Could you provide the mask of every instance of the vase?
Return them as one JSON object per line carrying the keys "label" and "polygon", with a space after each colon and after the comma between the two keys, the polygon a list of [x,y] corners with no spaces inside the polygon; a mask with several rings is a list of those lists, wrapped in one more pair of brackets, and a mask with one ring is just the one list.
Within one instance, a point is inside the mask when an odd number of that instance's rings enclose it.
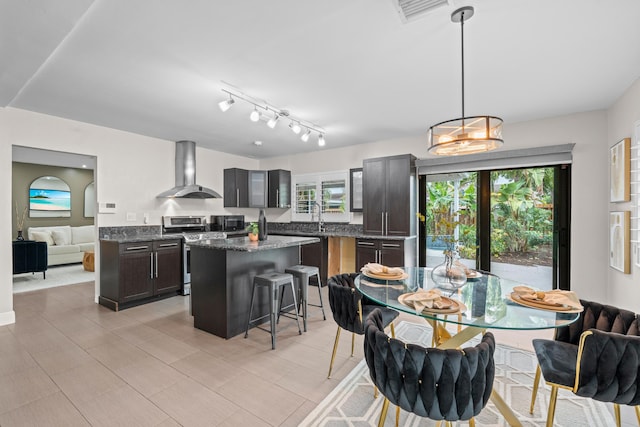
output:
{"label": "vase", "polygon": [[466,274],[463,268],[456,265],[456,255],[451,251],[444,251],[445,258],[444,262],[435,267],[432,271],[431,274],[432,279],[437,287],[448,289],[456,289],[461,287],[466,284],[467,280]]}
{"label": "vase", "polygon": [[258,235],[258,239],[261,241],[266,240],[268,235],[267,228],[267,222],[264,210],[261,209],[259,213],[258,226],[259,231]]}
{"label": "vase", "polygon": [[250,241],[258,241],[259,236],[258,233],[249,233],[248,236]]}
{"label": "vase", "polygon": [[22,230],[18,230],[17,233],[18,233],[16,239],[18,241],[23,241],[24,239],[23,235],[23,231]]}

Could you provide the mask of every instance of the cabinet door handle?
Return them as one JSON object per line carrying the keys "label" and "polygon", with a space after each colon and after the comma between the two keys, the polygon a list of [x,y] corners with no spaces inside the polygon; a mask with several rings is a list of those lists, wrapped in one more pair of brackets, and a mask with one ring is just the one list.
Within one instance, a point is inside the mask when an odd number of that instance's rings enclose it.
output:
{"label": "cabinet door handle", "polygon": [[154,277],[154,264],[153,253],[150,253],[150,279],[153,279]]}
{"label": "cabinet door handle", "polygon": [[158,246],[163,247],[174,247],[178,245],[178,243],[163,243],[165,244],[161,244]]}
{"label": "cabinet door handle", "polygon": [[358,246],[374,246],[375,244],[371,242],[367,242],[359,241],[358,244]]}
{"label": "cabinet door handle", "polygon": [[146,250],[150,247],[146,246],[131,246],[133,247],[128,247],[127,246],[126,251],[143,250]]}
{"label": "cabinet door handle", "polygon": [[383,243],[382,242],[382,247],[389,248],[400,248],[400,246],[399,244]]}
{"label": "cabinet door handle", "polygon": [[280,204],[279,189],[277,189],[276,192],[276,205],[277,207],[281,207]]}
{"label": "cabinet door handle", "polygon": [[385,230],[384,234],[387,235],[388,235],[388,212],[385,212]]}
{"label": "cabinet door handle", "polygon": [[157,279],[158,275],[158,254],[159,253],[155,252],[155,276]]}
{"label": "cabinet door handle", "polygon": [[384,219],[384,212],[381,212],[381,234],[383,235],[385,234]]}
{"label": "cabinet door handle", "polygon": [[237,194],[236,201],[236,207],[239,207],[239,188],[236,189]]}

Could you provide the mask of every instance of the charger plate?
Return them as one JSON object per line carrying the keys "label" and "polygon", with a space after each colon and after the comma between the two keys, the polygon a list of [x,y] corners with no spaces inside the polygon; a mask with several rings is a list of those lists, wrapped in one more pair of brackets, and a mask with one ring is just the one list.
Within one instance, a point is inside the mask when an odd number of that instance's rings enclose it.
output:
{"label": "charger plate", "polygon": [[401,272],[403,273],[390,275],[391,274],[379,274],[373,273],[366,269],[365,268],[362,272],[365,276],[376,279],[383,280],[402,280],[408,278],[408,274],[405,271]]}
{"label": "charger plate", "polygon": [[583,311],[583,309],[574,308],[569,306],[553,303],[544,302],[539,300],[527,299],[523,299],[519,293],[513,292],[507,297],[512,301],[523,306],[549,311],[555,312],[572,313],[579,313]]}
{"label": "charger plate", "polygon": [[[451,314],[464,313],[467,309],[465,305],[461,302],[447,297],[442,296],[441,299],[446,303],[450,304],[450,307],[441,309],[435,308],[424,308],[422,312],[426,314]],[[405,300],[414,293],[406,293],[398,296],[398,302],[410,308],[415,309],[413,302]]]}
{"label": "charger plate", "polygon": [[467,280],[476,280],[484,276],[483,275],[483,274],[479,272],[474,270],[472,273],[468,274],[467,275]]}

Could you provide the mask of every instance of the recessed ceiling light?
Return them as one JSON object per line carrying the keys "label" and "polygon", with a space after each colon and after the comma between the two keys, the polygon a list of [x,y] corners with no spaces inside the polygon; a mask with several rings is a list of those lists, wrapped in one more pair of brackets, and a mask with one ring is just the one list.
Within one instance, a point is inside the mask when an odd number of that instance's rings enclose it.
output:
{"label": "recessed ceiling light", "polygon": [[263,142],[259,140],[257,140],[252,143],[256,146],[262,146],[263,144]]}

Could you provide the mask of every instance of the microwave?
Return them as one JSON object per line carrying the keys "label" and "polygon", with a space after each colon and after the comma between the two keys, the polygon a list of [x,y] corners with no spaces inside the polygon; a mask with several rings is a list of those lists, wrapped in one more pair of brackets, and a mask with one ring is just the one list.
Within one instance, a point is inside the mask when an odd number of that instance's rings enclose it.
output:
{"label": "microwave", "polygon": [[230,232],[245,231],[245,222],[244,215],[212,215],[210,218],[210,231],[217,231]]}

